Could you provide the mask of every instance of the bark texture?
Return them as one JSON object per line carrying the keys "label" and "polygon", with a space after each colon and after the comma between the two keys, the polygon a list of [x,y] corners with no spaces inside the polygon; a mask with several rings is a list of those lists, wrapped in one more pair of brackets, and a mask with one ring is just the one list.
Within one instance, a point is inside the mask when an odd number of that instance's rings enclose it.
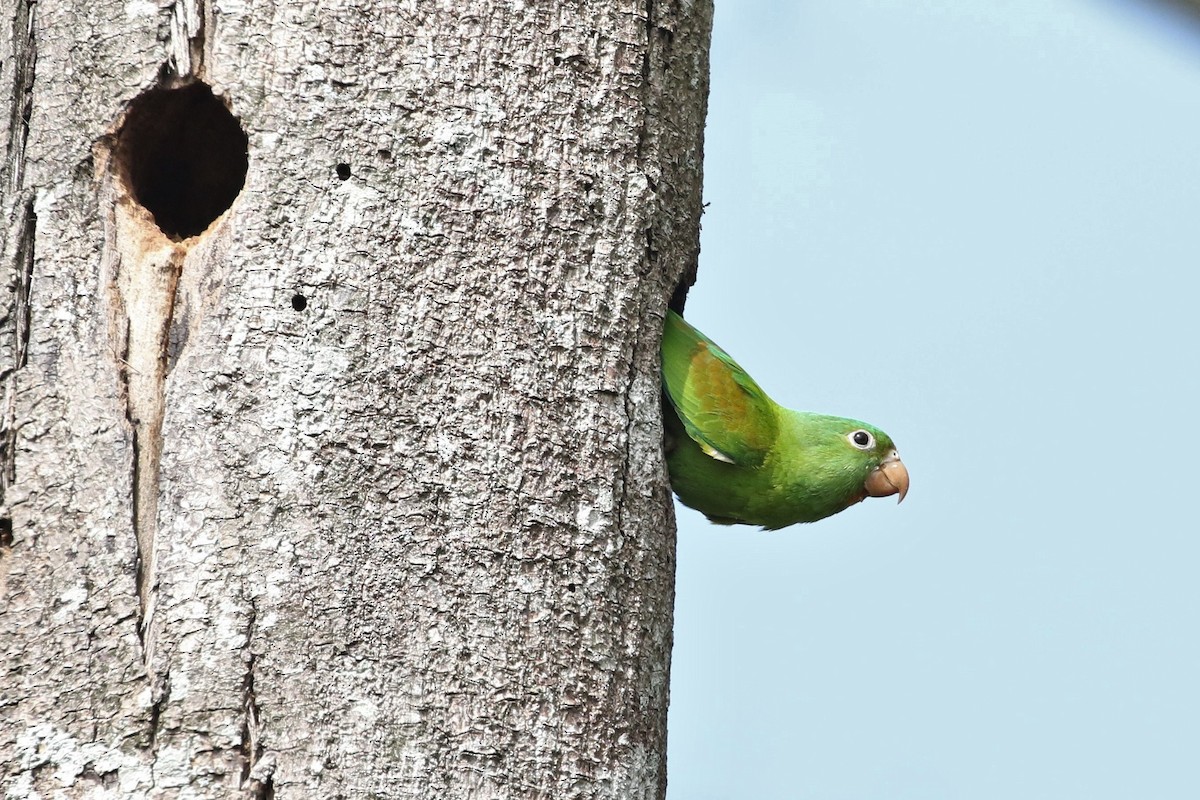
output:
{"label": "bark texture", "polygon": [[[696,259],[711,5],[705,0],[451,0],[359,2],[0,0],[0,85],[12,98],[3,125],[0,354],[4,396],[0,528],[0,782],[6,797],[655,798],[663,796],[675,539],[661,451],[657,350],[666,299]],[[172,221],[208,190],[168,180],[159,207],[137,185],[164,129],[188,156],[216,139],[181,94],[152,95],[140,123],[136,103],[154,89],[185,92],[202,80],[242,124],[250,160],[234,204],[196,237]],[[203,170],[227,169],[222,151]]]}

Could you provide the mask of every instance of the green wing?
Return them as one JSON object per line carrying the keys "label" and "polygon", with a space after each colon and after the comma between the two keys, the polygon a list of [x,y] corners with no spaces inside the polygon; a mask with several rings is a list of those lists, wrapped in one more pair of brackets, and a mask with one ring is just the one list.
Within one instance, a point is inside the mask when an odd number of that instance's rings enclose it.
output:
{"label": "green wing", "polygon": [[690,437],[712,458],[743,466],[759,466],[775,442],[779,425],[776,405],[747,373],[725,352],[673,311],[667,311],[662,348],[663,376],[667,395]]}

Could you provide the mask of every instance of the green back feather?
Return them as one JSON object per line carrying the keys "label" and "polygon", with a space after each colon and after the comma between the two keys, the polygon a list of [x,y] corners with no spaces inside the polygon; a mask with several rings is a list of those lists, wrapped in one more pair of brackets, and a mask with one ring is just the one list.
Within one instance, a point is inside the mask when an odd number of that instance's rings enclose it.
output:
{"label": "green back feather", "polygon": [[672,311],[668,310],[662,347],[663,375],[666,392],[688,435],[710,457],[742,466],[760,466],[779,436],[779,408],[757,384],[727,353]]}

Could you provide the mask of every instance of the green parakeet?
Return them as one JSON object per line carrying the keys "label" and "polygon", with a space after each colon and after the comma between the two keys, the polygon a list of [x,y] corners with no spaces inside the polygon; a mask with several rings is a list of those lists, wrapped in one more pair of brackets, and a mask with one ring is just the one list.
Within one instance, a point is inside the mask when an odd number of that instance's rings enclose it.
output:
{"label": "green parakeet", "polygon": [[662,346],[663,383],[667,400],[664,410],[668,441],[667,457],[672,487],[681,501],[719,524],[753,524],[772,530],[828,517],[870,496],[879,497],[897,494],[902,501],[909,487],[909,476],[890,437],[878,428],[856,420],[790,410],[777,405],[729,355],[674,312],[668,310]]}

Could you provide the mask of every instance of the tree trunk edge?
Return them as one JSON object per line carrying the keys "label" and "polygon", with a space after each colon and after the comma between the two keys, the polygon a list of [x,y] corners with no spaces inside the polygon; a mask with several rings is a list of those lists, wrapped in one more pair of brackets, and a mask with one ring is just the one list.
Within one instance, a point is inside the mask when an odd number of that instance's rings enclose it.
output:
{"label": "tree trunk edge", "polygon": [[[601,591],[585,577],[578,593],[623,609],[633,623],[612,653],[612,691],[624,693],[622,719],[613,724],[615,740],[600,750],[614,761],[594,764],[586,773],[560,773],[539,786],[532,776],[511,775],[511,785],[492,774],[485,783],[457,782],[448,774],[440,778],[456,788],[444,795],[406,793],[364,775],[338,789],[338,777],[361,755],[355,750],[326,745],[321,765],[299,771],[286,725],[289,714],[303,705],[288,706],[287,683],[276,682],[303,660],[277,651],[290,641],[271,620],[287,606],[257,593],[252,579],[272,562],[259,552],[264,540],[232,538],[253,562],[228,581],[225,616],[206,611],[200,618],[215,629],[203,647],[224,653],[212,673],[214,690],[224,693],[211,709],[186,698],[202,673],[178,664],[191,658],[181,646],[180,614],[189,595],[174,576],[166,581],[166,606],[156,612],[136,589],[138,515],[136,501],[137,435],[115,373],[122,354],[113,352],[110,337],[96,336],[107,324],[102,317],[57,328],[44,327],[51,308],[74,312],[68,298],[105,309],[104,279],[79,243],[64,235],[79,218],[98,211],[91,179],[50,174],[53,137],[46,137],[28,170],[25,156],[30,114],[13,112],[6,135],[10,158],[3,172],[6,233],[0,251],[11,291],[0,309],[0,349],[4,355],[5,413],[0,439],[5,494],[0,509],[0,607],[10,618],[33,611],[45,623],[66,608],[79,619],[68,628],[50,625],[34,634],[59,638],[57,647],[27,650],[29,640],[0,620],[0,649],[10,662],[10,686],[43,693],[43,709],[63,708],[40,719],[12,717],[24,701],[0,688],[0,752],[17,753],[0,771],[0,783],[12,797],[54,796],[217,797],[330,796],[347,788],[375,791],[381,796],[663,798],[666,785],[666,710],[668,705],[674,568],[674,529],[671,496],[661,454],[661,412],[659,408],[658,345],[666,299],[694,278],[698,244],[703,127],[707,89],[707,53],[712,13],[710,2],[649,0],[636,4],[643,27],[640,99],[643,114],[637,153],[642,179],[633,178],[630,198],[645,226],[636,268],[621,275],[631,283],[618,293],[618,316],[631,327],[612,338],[624,344],[596,361],[599,366],[620,367],[614,375],[597,371],[597,394],[583,399],[589,404],[611,392],[614,406],[597,417],[598,437],[611,433],[621,452],[606,522],[604,503],[592,504],[596,519],[576,518],[576,534],[585,535],[592,524],[633,560],[607,575],[612,588]],[[24,26],[29,31],[25,62],[0,50],[0,78],[31,105],[42,90],[55,101],[46,108],[63,109],[67,75],[51,53],[46,66],[57,75],[48,88],[34,81],[36,16],[55,17],[60,32],[63,9],[52,1],[11,0],[14,35]],[[187,473],[186,446],[178,444],[168,452],[160,497],[167,506],[157,517],[166,529],[165,566],[175,576],[192,560],[204,569],[219,562],[221,551],[185,546],[194,533],[181,511],[194,501],[180,481]],[[220,44],[192,29],[193,3],[183,1],[162,12],[170,21],[169,60],[187,70],[206,70],[215,84],[227,79],[211,51]],[[111,486],[116,497],[97,501],[96,493],[46,492],[33,478],[39,471],[81,475],[78,449],[113,458],[101,474],[92,476],[98,488]],[[102,430],[68,448],[54,447],[53,425],[25,425],[35,406],[80,422],[96,414],[107,419]],[[302,285],[314,313],[331,290],[298,268],[280,267],[281,275],[268,284],[290,300]],[[167,644],[162,652],[150,652],[148,673],[143,671],[137,619],[143,615],[166,620]],[[196,257],[235,270],[245,257],[218,236]],[[83,393],[93,391],[88,407],[69,412],[79,395],[59,392],[57,366],[64,356]],[[50,664],[58,686],[40,684],[31,689],[21,679],[38,660]],[[203,396],[200,370],[170,387],[177,399]],[[202,430],[183,433],[207,444],[194,450],[219,461],[221,440]],[[579,330],[601,336],[606,318],[589,305]],[[153,35],[125,45],[133,56],[163,51]],[[335,205],[339,185],[352,189],[366,169],[356,160],[353,173],[325,193]],[[241,398],[253,397],[255,386],[223,388],[212,373],[205,377],[216,390]],[[106,699],[88,686],[125,680],[118,699]],[[15,500],[25,518],[39,524],[14,531],[9,503]],[[93,216],[79,238],[94,237],[102,227]],[[325,554],[373,558],[369,553],[331,548]],[[23,371],[32,336],[38,363]],[[465,751],[485,772],[492,769],[486,756]],[[78,721],[91,716],[95,738],[88,739]],[[171,286],[172,302],[187,308],[179,299],[187,287]],[[283,174],[275,189],[286,195],[291,174]],[[19,594],[9,596],[9,572],[19,580]],[[475,725],[484,717],[468,705],[463,711]],[[205,6],[199,19],[211,25],[215,7]],[[77,599],[75,586],[102,586]],[[212,324],[196,317],[193,337]],[[179,418],[167,421],[169,435],[180,433]],[[392,706],[382,705],[385,718],[411,698]],[[58,347],[53,365],[46,357],[47,346]],[[67,710],[78,706],[80,718],[72,723]],[[62,454],[52,460],[41,457],[52,448]],[[24,453],[22,474],[17,474],[18,452]],[[582,603],[579,614],[600,613]],[[46,512],[65,509],[56,522]],[[657,590],[641,583],[653,575]],[[113,90],[128,99],[128,85]],[[284,535],[278,546],[297,546]],[[149,59],[138,74],[151,75]],[[601,447],[595,451],[606,458],[612,451]],[[29,590],[39,580],[37,600]],[[339,585],[334,594],[356,588]],[[320,527],[319,517],[303,524]],[[209,610],[220,606],[214,593]],[[181,376],[196,365],[180,366]],[[329,713],[346,710],[335,703]],[[58,554],[37,554],[40,547]],[[226,412],[219,406],[203,413]]]}

